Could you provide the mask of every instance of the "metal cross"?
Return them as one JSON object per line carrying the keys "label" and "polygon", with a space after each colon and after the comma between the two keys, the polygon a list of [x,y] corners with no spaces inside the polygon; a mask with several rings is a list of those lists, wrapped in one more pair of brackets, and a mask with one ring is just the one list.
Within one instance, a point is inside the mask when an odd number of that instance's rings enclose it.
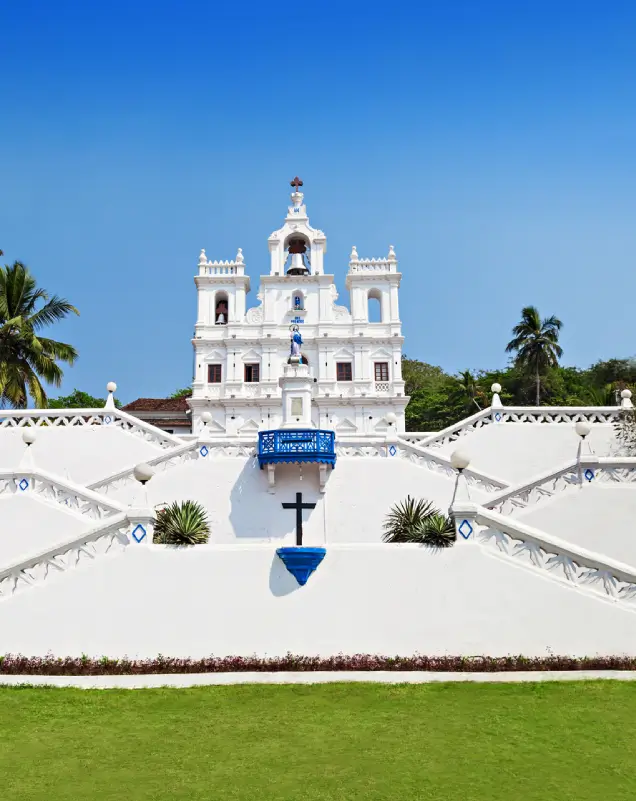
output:
{"label": "metal cross", "polygon": [[290,183],[291,187],[295,187],[296,193],[300,189],[298,188],[303,186],[303,182],[297,175]]}
{"label": "metal cross", "polygon": [[313,509],[316,507],[316,503],[302,503],[302,492],[296,492],[296,503],[282,503],[282,507],[285,509],[296,509],[296,546],[302,546],[303,529],[302,528],[303,523],[302,514],[303,509]]}

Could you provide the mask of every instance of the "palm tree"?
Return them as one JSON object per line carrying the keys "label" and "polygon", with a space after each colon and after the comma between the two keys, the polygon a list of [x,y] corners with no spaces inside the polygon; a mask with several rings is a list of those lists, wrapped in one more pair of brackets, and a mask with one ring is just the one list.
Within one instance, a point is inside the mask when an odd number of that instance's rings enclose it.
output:
{"label": "palm tree", "polygon": [[444,515],[430,502],[423,500],[416,500],[408,496],[405,500],[392,507],[383,524],[384,531],[383,540],[388,543],[414,543],[423,544],[438,548],[451,547],[455,541],[455,527],[453,521],[448,517]]}
{"label": "palm tree", "polygon": [[479,412],[481,408],[476,398],[480,394],[480,390],[476,382],[476,378],[472,374],[470,370],[460,372],[456,379],[457,383],[457,395],[469,408],[474,404]]}
{"label": "palm tree", "polygon": [[0,406],[8,405],[17,408],[26,408],[29,395],[37,407],[47,407],[47,396],[40,379],[59,387],[64,373],[57,362],[64,362],[72,365],[77,357],[77,351],[70,345],[43,337],[38,333],[45,327],[64,318],[70,313],[79,314],[78,310],[67,301],[40,288],[26,266],[16,261],[10,266],[0,267]]}
{"label": "palm tree", "polygon": [[516,352],[515,364],[520,368],[530,373],[534,376],[536,387],[536,405],[540,406],[541,378],[548,369],[558,366],[558,360],[562,355],[563,351],[558,343],[559,333],[563,323],[554,315],[542,321],[536,307],[529,306],[522,309],[522,317],[520,323],[515,326],[512,331],[514,337],[507,345],[506,352]]}

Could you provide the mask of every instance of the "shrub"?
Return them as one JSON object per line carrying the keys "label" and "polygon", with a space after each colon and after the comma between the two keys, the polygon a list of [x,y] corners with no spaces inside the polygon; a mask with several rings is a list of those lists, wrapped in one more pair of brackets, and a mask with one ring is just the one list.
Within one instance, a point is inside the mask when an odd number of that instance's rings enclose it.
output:
{"label": "shrub", "polygon": [[195,501],[185,501],[181,503],[176,502],[156,512],[153,542],[160,544],[187,545],[206,544],[209,537],[209,526],[204,508]]}
{"label": "shrub", "polygon": [[423,500],[416,500],[407,495],[406,500],[395,505],[390,511],[386,518],[383,526],[384,530],[383,541],[390,543],[419,543],[439,548],[452,546],[456,540],[455,528],[452,520],[443,514],[430,502]]}

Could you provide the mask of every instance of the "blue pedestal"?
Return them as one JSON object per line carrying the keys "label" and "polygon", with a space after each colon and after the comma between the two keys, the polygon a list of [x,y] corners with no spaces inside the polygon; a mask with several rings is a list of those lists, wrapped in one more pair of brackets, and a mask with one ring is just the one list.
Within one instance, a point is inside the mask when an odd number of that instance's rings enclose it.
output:
{"label": "blue pedestal", "polygon": [[304,586],[309,578],[323,560],[326,554],[326,549],[321,547],[291,547],[279,547],[276,552],[285,565],[287,569],[296,579],[299,585]]}

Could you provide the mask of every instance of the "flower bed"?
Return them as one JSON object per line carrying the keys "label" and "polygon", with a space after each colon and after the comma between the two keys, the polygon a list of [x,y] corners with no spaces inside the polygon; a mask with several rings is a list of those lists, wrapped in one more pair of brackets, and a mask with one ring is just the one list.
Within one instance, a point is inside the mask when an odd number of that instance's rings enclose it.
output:
{"label": "flower bed", "polygon": [[551,671],[608,670],[636,670],[636,657],[625,656],[587,657],[578,658],[563,656],[531,657],[517,656],[497,657],[427,656],[393,657],[377,655],[338,655],[326,658],[288,654],[283,657],[209,657],[201,659],[158,657],[150,659],[68,657],[58,658],[53,656],[35,657],[8,654],[0,658],[0,674],[23,675],[122,675],[251,672],[273,672],[290,671],[307,672],[330,671],[411,671],[456,672]]}

